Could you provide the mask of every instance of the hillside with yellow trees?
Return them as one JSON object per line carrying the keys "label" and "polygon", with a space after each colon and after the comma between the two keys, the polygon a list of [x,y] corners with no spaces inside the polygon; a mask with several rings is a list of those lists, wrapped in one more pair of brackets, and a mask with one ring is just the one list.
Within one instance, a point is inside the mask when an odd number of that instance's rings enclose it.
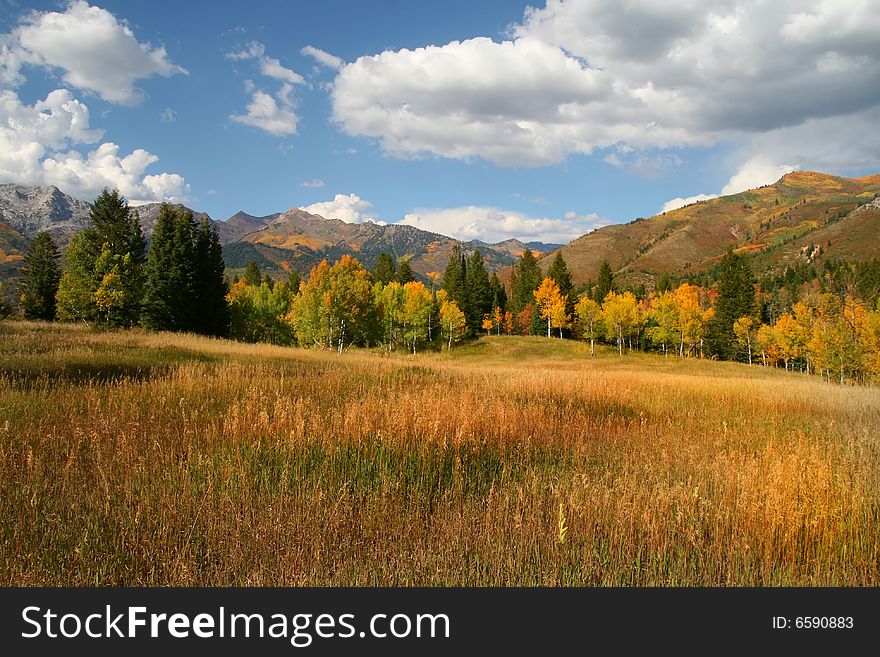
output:
{"label": "hillside with yellow trees", "polygon": [[[657,274],[663,272],[683,275],[707,270],[718,263],[728,249],[747,254],[755,260],[755,268],[758,272],[803,261],[812,262],[833,258],[864,260],[880,256],[880,207],[874,202],[880,189],[880,174],[853,179],[812,172],[792,172],[773,184],[740,193],[699,202],[671,211],[623,224],[607,226],[578,238],[561,249],[576,284],[596,279],[603,260],[607,261],[617,276],[635,283],[651,284]],[[552,262],[552,256],[546,256],[539,263],[545,273]]]}

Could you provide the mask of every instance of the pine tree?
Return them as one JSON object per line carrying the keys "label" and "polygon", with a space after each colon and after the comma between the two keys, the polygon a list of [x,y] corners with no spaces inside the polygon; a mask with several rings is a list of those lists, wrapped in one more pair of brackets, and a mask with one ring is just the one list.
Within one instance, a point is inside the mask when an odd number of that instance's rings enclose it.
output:
{"label": "pine tree", "polygon": [[733,324],[742,317],[755,317],[757,309],[755,287],[755,280],[747,257],[729,250],[720,263],[717,284],[717,297],[714,317],[707,327],[706,346],[708,353],[723,359],[745,358],[745,350],[737,344]]}
{"label": "pine tree", "polygon": [[115,190],[104,189],[93,204],[90,213],[91,227],[77,234],[69,245],[65,260],[66,270],[60,281],[57,298],[59,317],[89,322],[95,320],[114,326],[132,326],[138,319],[143,292],[145,245],[137,213],[130,209],[126,200]]}
{"label": "pine tree", "polygon": [[443,276],[441,288],[446,291],[450,300],[455,300],[459,308],[464,296],[465,280],[466,269],[462,265],[462,260],[463,256],[457,243],[452,246],[452,252]]}
{"label": "pine tree", "polygon": [[672,290],[674,286],[672,278],[667,272],[661,272],[657,277],[654,289],[655,294],[661,294]]}
{"label": "pine tree", "polygon": [[565,314],[572,316],[574,312],[575,296],[573,293],[573,286],[571,273],[563,257],[561,249],[556,254],[556,255],[548,270],[547,277],[554,281],[559,289],[560,295],[566,299],[565,308]]}
{"label": "pine tree", "polygon": [[560,295],[571,297],[573,287],[571,274],[563,257],[561,249],[556,254],[556,255],[548,270],[547,277],[553,280],[559,289]]}
{"label": "pine tree", "polygon": [[534,304],[533,292],[539,287],[543,279],[540,268],[531,250],[526,248],[514,268],[512,284],[512,291],[510,303],[512,311],[515,315],[521,313],[526,306]]}
{"label": "pine tree", "polygon": [[259,286],[262,282],[262,275],[259,266],[255,261],[252,260],[247,263],[243,277],[245,284],[253,286]]}
{"label": "pine tree", "polygon": [[100,250],[96,231],[92,228],[87,228],[74,235],[66,250],[65,259],[65,270],[61,277],[57,294],[57,312],[59,319],[67,321],[81,321],[87,323],[98,320],[98,309],[95,297],[99,281],[96,271],[96,265]]}
{"label": "pine tree", "polygon": [[229,335],[231,317],[226,297],[229,291],[225,275],[225,269],[219,237],[219,229],[204,217],[195,232],[195,250],[196,274],[195,291],[196,295],[195,312],[193,328],[196,332],[217,337],[223,337]]}
{"label": "pine tree", "polygon": [[299,290],[302,280],[300,273],[296,269],[291,269],[288,280],[288,284],[290,288],[292,294],[296,294]]}
{"label": "pine tree", "polygon": [[604,300],[608,293],[614,290],[613,278],[613,274],[608,261],[603,261],[599,273],[597,282],[593,290],[593,299],[601,304]]}
{"label": "pine tree", "polygon": [[141,320],[144,327],[152,330],[191,331],[195,329],[195,319],[197,312],[196,284],[197,280],[196,250],[194,244],[194,224],[191,212],[163,204],[160,209],[148,256],[144,299]]}
{"label": "pine tree", "polygon": [[490,289],[492,301],[490,306],[494,309],[497,308],[501,309],[502,314],[507,310],[508,300],[506,292],[498,277],[496,272],[493,272],[490,281]]}
{"label": "pine tree", "polygon": [[[99,317],[112,326],[132,326],[137,322],[140,312],[140,305],[143,293],[144,268],[146,259],[146,241],[142,233],[138,213],[129,207],[127,200],[116,189],[110,190],[105,188],[94,201],[90,213],[90,220],[95,232],[87,234],[93,236],[96,241],[94,250],[99,255],[106,245],[108,254],[104,262],[104,269],[112,270],[115,266],[120,305],[114,309],[112,320],[99,312]],[[108,273],[95,272],[101,278]]]}
{"label": "pine tree", "polygon": [[58,249],[48,232],[39,232],[27,251],[20,287],[21,306],[26,317],[51,321],[56,318],[56,296],[61,275],[58,263],[59,257]]}
{"label": "pine tree", "polygon": [[9,316],[12,312],[11,304],[7,298],[7,288],[4,281],[0,280],[0,319],[3,319]]}
{"label": "pine tree", "polygon": [[383,252],[378,255],[372,271],[372,275],[374,282],[379,282],[384,286],[389,284],[393,280],[395,280],[396,272],[396,265],[393,255]]}
{"label": "pine tree", "polygon": [[415,275],[409,263],[409,258],[402,259],[398,265],[395,280],[401,285],[405,285],[416,280]]}
{"label": "pine tree", "polygon": [[461,309],[466,313],[469,330],[477,334],[481,328],[484,315],[492,310],[492,291],[490,287],[489,277],[479,250],[475,250],[468,261],[465,276],[467,299],[466,306]]}

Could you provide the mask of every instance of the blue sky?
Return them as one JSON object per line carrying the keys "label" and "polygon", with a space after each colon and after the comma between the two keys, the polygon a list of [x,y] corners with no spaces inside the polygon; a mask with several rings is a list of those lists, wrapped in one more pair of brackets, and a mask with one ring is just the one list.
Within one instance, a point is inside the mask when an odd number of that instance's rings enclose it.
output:
{"label": "blue sky", "polygon": [[51,184],[89,201],[103,185],[116,186],[133,201],[180,200],[221,220],[241,209],[258,216],[297,207],[348,221],[398,221],[462,238],[566,241],[603,224],[626,221],[699,198],[763,185],[796,168],[856,176],[880,171],[880,39],[880,1],[730,2],[573,0],[525,3],[504,0],[423,2],[397,0],[306,2],[31,2],[0,1],[0,182]]}

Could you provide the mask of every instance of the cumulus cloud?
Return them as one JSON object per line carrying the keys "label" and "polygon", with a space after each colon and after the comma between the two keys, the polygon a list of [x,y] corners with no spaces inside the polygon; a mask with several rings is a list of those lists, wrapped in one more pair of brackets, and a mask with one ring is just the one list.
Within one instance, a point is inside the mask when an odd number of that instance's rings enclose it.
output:
{"label": "cumulus cloud", "polygon": [[293,70],[283,66],[278,59],[267,56],[264,44],[257,42],[250,42],[243,49],[226,54],[226,58],[234,61],[255,60],[259,63],[261,75],[291,84],[305,84],[304,78]]}
{"label": "cumulus cloud", "polygon": [[698,202],[712,199],[718,197],[718,194],[698,194],[690,197],[677,197],[664,203],[661,212],[668,212]]}
{"label": "cumulus cloud", "polygon": [[325,187],[325,182],[320,179],[314,179],[305,181],[300,184],[301,187],[313,189],[317,189]]}
{"label": "cumulus cloud", "polygon": [[799,169],[799,166],[791,164],[775,164],[763,156],[756,156],[745,162],[722,189],[720,194],[725,195],[734,194],[775,182],[786,174]]}
{"label": "cumulus cloud", "polygon": [[9,90],[0,92],[0,181],[32,185],[54,185],[75,196],[87,199],[93,198],[104,187],[115,187],[133,202],[170,200],[185,201],[190,188],[180,175],[171,173],[147,175],[146,170],[159,159],[143,148],[121,156],[119,146],[111,142],[102,143],[84,155],[70,147],[80,144],[93,144],[102,138],[104,132],[89,128],[89,108],[64,89],[57,89],[33,105],[23,104],[15,93]]}
{"label": "cumulus cloud", "polygon": [[292,89],[285,83],[276,98],[260,89],[251,92],[251,102],[246,106],[244,114],[234,114],[229,117],[234,121],[255,127],[277,136],[295,134],[297,130],[298,117],[295,111],[295,104],[292,98]]}
{"label": "cumulus cloud", "polygon": [[720,194],[700,194],[685,198],[676,198],[666,202],[661,211],[665,212],[677,209],[696,202],[716,198],[720,195],[730,195],[776,182],[783,176],[800,168],[799,166],[790,164],[776,164],[767,158],[759,155],[751,158],[741,165],[737,171],[722,188]]}
{"label": "cumulus cloud", "polygon": [[21,70],[26,64],[64,71],[62,78],[68,85],[95,93],[108,102],[129,105],[137,104],[144,96],[144,92],[135,86],[136,81],[158,75],[167,77],[177,74],[187,74],[186,70],[170,61],[164,48],[139,42],[129,26],[104,9],[91,6],[83,0],[78,0],[68,5],[64,12],[32,12],[9,34],[0,39],[0,81],[9,84],[20,84],[25,80]]}
{"label": "cumulus cloud", "polygon": [[417,210],[407,214],[399,223],[466,241],[475,240],[493,243],[516,237],[524,241],[540,241],[552,243],[566,243],[605,224],[597,214],[579,215],[573,212],[566,213],[565,218],[536,218],[517,212],[490,207],[466,206],[457,208]]}
{"label": "cumulus cloud", "polygon": [[336,194],[333,200],[317,203],[300,208],[305,211],[329,219],[338,219],[348,223],[357,223],[370,222],[379,223],[371,210],[373,204],[355,194]]}
{"label": "cumulus cloud", "polygon": [[303,77],[291,69],[284,67],[279,60],[268,56],[264,44],[257,42],[250,42],[243,49],[227,53],[226,58],[233,61],[254,60],[258,62],[261,75],[282,83],[274,95],[256,87],[251,80],[245,80],[245,89],[251,96],[251,100],[245,109],[245,113],[229,115],[233,121],[254,127],[276,136],[296,134],[299,117],[296,112],[296,101],[294,97],[294,84],[306,84]]}
{"label": "cumulus cloud", "polygon": [[301,49],[301,53],[314,59],[319,65],[338,71],[343,67],[344,61],[340,58],[313,46],[307,45]]}
{"label": "cumulus cloud", "polygon": [[[549,0],[543,8],[529,10],[504,41],[479,38],[362,57],[340,69],[332,91],[334,118],[347,134],[377,139],[386,153],[403,158],[429,154],[462,159],[479,157],[499,164],[533,166],[560,162],[570,155],[621,145],[638,150],[714,144],[724,139],[739,142],[825,120],[838,124],[880,105],[880,49],[876,48],[880,17],[873,2],[834,3],[829,0],[769,3],[740,0],[697,2],[693,0],[645,0],[623,3],[612,0]],[[647,162],[649,174],[659,166],[675,166],[674,161]],[[827,141],[822,152],[833,152],[839,145]]]}
{"label": "cumulus cloud", "polygon": [[[402,219],[394,223],[413,227],[466,241],[477,240],[493,243],[513,238],[529,241],[540,241],[554,243],[565,243],[608,223],[596,214],[580,215],[574,212],[567,212],[563,218],[545,218],[533,217],[519,212],[504,210],[492,207],[465,206],[456,208],[417,209],[404,215]],[[373,211],[373,204],[355,194],[336,194],[333,200],[300,207],[306,212],[351,223],[361,223],[370,222],[387,226],[386,222],[378,220]]]}

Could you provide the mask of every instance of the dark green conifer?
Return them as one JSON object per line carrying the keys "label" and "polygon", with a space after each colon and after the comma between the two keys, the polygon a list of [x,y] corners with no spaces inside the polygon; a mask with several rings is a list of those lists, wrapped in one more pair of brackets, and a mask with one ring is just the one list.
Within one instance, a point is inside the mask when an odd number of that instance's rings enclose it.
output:
{"label": "dark green conifer", "polygon": [[21,306],[27,318],[40,319],[52,322],[56,316],[56,298],[61,274],[58,262],[60,257],[56,244],[47,232],[39,232],[29,247],[25,257],[25,264],[20,285]]}

